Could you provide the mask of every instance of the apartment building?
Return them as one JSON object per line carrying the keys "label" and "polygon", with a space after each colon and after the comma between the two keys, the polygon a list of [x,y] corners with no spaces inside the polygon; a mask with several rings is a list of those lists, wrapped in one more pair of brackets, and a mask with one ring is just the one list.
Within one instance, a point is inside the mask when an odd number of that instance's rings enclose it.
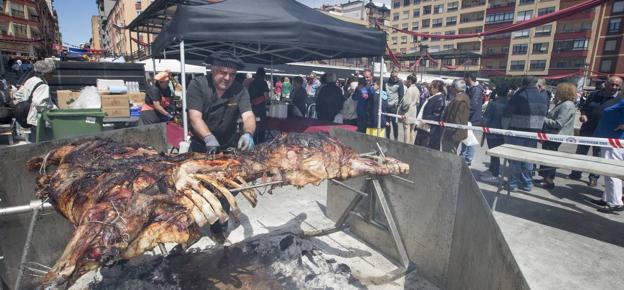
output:
{"label": "apartment building", "polygon": [[118,57],[122,55],[126,57],[135,58],[141,53],[145,51],[145,45],[153,41],[153,36],[146,34],[140,34],[132,33],[131,37],[128,29],[124,29],[125,26],[131,23],[133,19],[149,6],[154,0],[117,0],[107,17],[105,29],[107,36],[108,44],[106,47],[107,52]]}
{"label": "apartment building", "polygon": [[[95,26],[100,31],[92,31],[93,43],[97,43],[98,49],[108,50],[110,45],[109,37],[107,32],[106,32],[108,20],[108,16],[115,5],[117,1],[115,0],[95,0],[98,8],[98,16],[97,14],[98,23],[96,24],[92,22],[92,30]],[[96,48],[96,46],[92,46],[92,48]]]}
{"label": "apartment building", "polygon": [[624,0],[608,1],[607,4],[600,7],[596,18],[599,19],[597,40],[594,44],[592,58],[590,62],[591,71],[600,74],[593,74],[598,76],[597,79],[602,79],[606,78],[606,74],[611,74],[616,73],[620,74],[624,73],[624,24]]}
{"label": "apartment building", "polygon": [[53,6],[53,2],[49,0],[0,0],[0,54],[7,55],[35,57],[45,57],[53,55],[55,45],[60,44],[60,36],[57,16]]}
{"label": "apartment building", "polygon": [[[449,35],[482,32],[486,7],[486,0],[393,0],[391,11],[391,25],[395,28],[426,33],[444,35]],[[405,54],[420,51],[420,45],[427,45],[429,53],[457,49],[473,52],[481,53],[481,42],[477,39],[432,39],[413,36],[393,31],[389,35],[390,47],[396,54]],[[471,64],[465,67],[470,70],[476,70],[479,66],[479,59],[446,59],[441,61],[441,65],[456,65]],[[439,69],[438,64],[424,60],[421,65],[431,69]]]}
{"label": "apartment building", "polygon": [[[597,31],[599,22],[596,11],[600,8],[594,8],[539,27],[478,38],[450,40],[422,39],[396,32],[390,34],[390,45],[394,52],[405,53],[418,50],[419,45],[423,44],[429,46],[429,52],[453,49],[476,52],[482,55],[481,59],[469,62],[472,66],[478,62],[479,66],[459,67],[463,70],[480,70],[482,75],[490,76],[501,75],[558,75],[574,72],[589,66],[596,37],[591,31]],[[577,4],[582,0],[437,0],[394,0],[392,6],[392,26],[399,29],[408,29],[413,31],[452,35],[488,31],[550,13]],[[461,65],[467,62],[462,59],[442,61],[447,65]],[[436,68],[436,64],[430,63],[422,64],[430,68]]]}

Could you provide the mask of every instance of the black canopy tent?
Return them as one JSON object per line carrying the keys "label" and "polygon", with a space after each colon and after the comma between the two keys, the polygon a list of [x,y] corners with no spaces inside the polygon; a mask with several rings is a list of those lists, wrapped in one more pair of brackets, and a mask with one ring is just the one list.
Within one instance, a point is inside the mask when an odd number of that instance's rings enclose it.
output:
{"label": "black canopy tent", "polygon": [[[294,62],[339,58],[370,57],[381,56],[383,64],[383,55],[385,51],[386,37],[384,32],[367,28],[339,20],[308,7],[294,0],[226,0],[218,3],[204,0],[207,5],[196,5],[200,0],[188,1],[185,6],[184,1],[163,0],[152,14],[161,19],[145,16],[128,26],[133,31],[145,31],[151,28],[161,31],[152,45],[152,57],[179,58],[182,64],[182,74],[187,59],[200,62],[215,51],[228,50],[240,57],[245,63],[266,64],[278,64]],[[183,97],[183,107],[184,131],[187,132],[186,99]],[[183,95],[186,96],[186,80],[182,78]],[[168,4],[177,2],[175,8]],[[163,20],[169,20],[163,26]]]}

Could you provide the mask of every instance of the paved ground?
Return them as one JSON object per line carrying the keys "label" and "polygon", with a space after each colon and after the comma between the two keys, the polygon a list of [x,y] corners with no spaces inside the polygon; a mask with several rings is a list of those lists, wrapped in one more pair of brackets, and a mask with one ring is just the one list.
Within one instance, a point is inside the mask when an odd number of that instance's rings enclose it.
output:
{"label": "paved ground", "polygon": [[[624,289],[624,276],[621,272],[624,268],[624,214],[607,214],[598,212],[596,207],[587,201],[594,199],[599,199],[602,195],[604,180],[600,178],[598,187],[590,188],[585,183],[564,178],[570,171],[560,170],[557,175],[556,188],[549,191],[536,187],[530,192],[517,192],[499,197],[494,215],[530,286],[535,289]],[[496,185],[479,181],[479,177],[487,168],[489,157],[485,155],[485,148],[480,148],[473,164],[472,171],[490,207],[496,193]],[[559,151],[574,152],[575,146],[563,145]],[[583,180],[587,182],[587,175],[583,174]]]}

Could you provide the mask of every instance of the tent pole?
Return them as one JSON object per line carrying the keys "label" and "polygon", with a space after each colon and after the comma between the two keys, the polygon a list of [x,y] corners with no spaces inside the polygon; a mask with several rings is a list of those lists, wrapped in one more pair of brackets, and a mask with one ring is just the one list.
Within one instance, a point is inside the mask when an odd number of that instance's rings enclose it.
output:
{"label": "tent pole", "polygon": [[274,84],[273,80],[274,76],[273,57],[272,55],[271,58],[271,82],[270,80],[271,88],[271,92],[270,99],[272,99],[275,94]]}
{"label": "tent pole", "polygon": [[382,107],[382,95],[383,87],[384,67],[384,61],[383,54],[380,59],[380,90],[379,94],[378,113],[377,136],[377,137],[381,137],[381,127]]}
{"label": "tent pole", "polygon": [[185,55],[185,50],[184,41],[180,41],[180,47],[181,75],[182,91],[183,119],[184,141],[188,141],[188,124],[186,92],[186,88]]}
{"label": "tent pole", "polygon": [[155,79],[156,72],[156,68],[155,66],[156,64],[154,56],[152,52],[151,41],[150,33],[147,34],[148,43],[150,44],[149,49],[149,54],[152,59],[153,71],[153,79]]}

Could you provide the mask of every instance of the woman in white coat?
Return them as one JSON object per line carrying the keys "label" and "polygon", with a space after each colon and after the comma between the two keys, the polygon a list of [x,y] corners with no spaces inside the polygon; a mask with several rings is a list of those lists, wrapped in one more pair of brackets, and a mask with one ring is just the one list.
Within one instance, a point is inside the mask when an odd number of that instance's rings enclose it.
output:
{"label": "woman in white coat", "polygon": [[397,113],[404,116],[401,120],[403,127],[403,142],[410,144],[413,144],[415,137],[415,126],[418,108],[418,104],[420,99],[420,92],[416,84],[416,77],[410,74],[407,78],[405,85],[407,89],[402,100],[401,104],[398,109],[400,111]]}

